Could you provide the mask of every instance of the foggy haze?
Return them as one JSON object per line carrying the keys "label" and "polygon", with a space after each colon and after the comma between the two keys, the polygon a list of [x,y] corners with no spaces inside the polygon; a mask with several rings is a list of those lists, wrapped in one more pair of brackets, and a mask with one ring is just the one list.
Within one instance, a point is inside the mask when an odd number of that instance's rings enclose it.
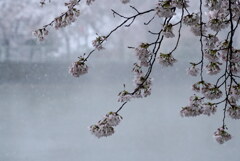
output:
{"label": "foggy haze", "polygon": [[[191,85],[198,80],[186,75],[187,62],[197,59],[194,52],[199,47],[198,39],[189,38],[188,32],[185,28],[184,42],[180,43],[176,57],[179,61],[171,68],[163,68],[156,64],[153,71],[153,89],[150,97],[131,100],[119,114],[124,117],[113,136],[98,139],[89,132],[88,127],[98,121],[109,111],[116,111],[122,104],[117,102],[117,95],[123,88],[124,83],[129,90],[133,88],[133,82],[132,66],[136,59],[132,50],[126,47],[134,46],[140,42],[153,39],[144,31],[149,28],[141,24],[148,20],[144,17],[134,23],[132,27],[120,29],[104,45],[106,50],[94,53],[88,62],[89,73],[74,79],[67,71],[71,63],[79,56],[92,50],[91,41],[96,38],[96,33],[103,35],[107,33],[115,26],[123,21],[119,18],[113,18],[109,9],[113,8],[124,13],[124,5],[118,2],[105,6],[108,1],[104,0],[105,3],[98,2],[89,8],[85,6],[82,7],[82,14],[76,23],[64,29],[52,30],[44,42],[39,43],[32,37],[31,32],[47,23],[60,12],[55,9],[56,5],[60,11],[65,9],[62,5],[64,1],[47,4],[46,8],[40,8],[37,1],[24,0],[11,2],[6,0],[1,0],[0,5],[1,9],[0,14],[0,129],[0,161],[239,161],[240,135],[239,121],[227,118],[228,127],[233,136],[232,140],[223,145],[219,145],[212,136],[216,128],[221,126],[222,120],[222,107],[218,108],[216,114],[210,117],[202,116],[191,118],[181,118],[180,109],[188,103],[189,96],[192,94]],[[142,3],[135,1],[134,5],[143,10],[151,7],[150,1]],[[17,9],[9,13],[4,3],[11,3]],[[168,49],[170,42],[166,41],[164,50]],[[130,8],[125,14],[132,14]],[[25,7],[18,8],[20,4]],[[153,25],[148,27],[158,28]]]}

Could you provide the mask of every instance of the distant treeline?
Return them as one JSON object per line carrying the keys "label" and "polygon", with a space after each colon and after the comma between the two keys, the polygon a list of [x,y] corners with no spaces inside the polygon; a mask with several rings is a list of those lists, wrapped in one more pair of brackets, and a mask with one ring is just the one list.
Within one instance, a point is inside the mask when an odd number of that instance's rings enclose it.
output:
{"label": "distant treeline", "polygon": [[[69,83],[74,84],[87,82],[92,81],[102,83],[107,80],[109,82],[114,82],[118,81],[119,82],[126,83],[131,87],[131,79],[133,79],[133,76],[131,72],[132,63],[112,62],[91,62],[94,64],[89,64],[89,73],[84,75],[79,78],[75,78],[71,76],[68,72],[69,67],[71,63],[43,62],[45,63],[17,62],[4,62],[0,64],[0,84],[7,83],[30,83],[37,84],[42,83],[46,84],[57,83]],[[153,75],[154,79],[153,83],[156,81],[167,81],[173,83],[177,81],[181,81],[181,78],[188,77],[185,73],[186,73],[185,67],[179,64],[174,67],[162,69],[160,66],[156,66]],[[188,78],[191,79],[191,77]]]}

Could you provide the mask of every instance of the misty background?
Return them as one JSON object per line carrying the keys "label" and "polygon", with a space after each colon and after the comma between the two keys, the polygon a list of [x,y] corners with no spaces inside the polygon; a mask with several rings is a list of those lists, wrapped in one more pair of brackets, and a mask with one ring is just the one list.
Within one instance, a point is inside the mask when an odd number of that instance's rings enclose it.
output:
{"label": "misty background", "polygon": [[[121,104],[117,102],[117,95],[123,88],[123,84],[126,84],[126,89],[132,89],[132,83],[133,75],[131,71],[136,58],[132,49],[128,49],[128,46],[137,46],[142,42],[149,42],[154,38],[146,32],[149,30],[158,31],[161,24],[157,18],[150,26],[142,25],[150,19],[145,16],[135,20],[131,27],[121,29],[114,33],[104,45],[105,50],[94,53],[87,62],[89,73],[74,79],[67,71],[71,63],[78,60],[77,57],[89,52],[92,48],[91,42],[96,38],[96,34],[105,35],[113,28],[123,21],[120,17],[113,18],[111,8],[125,15],[131,15],[136,13],[127,5],[123,5],[120,1],[106,0],[98,0],[91,6],[87,6],[82,2],[79,7],[81,14],[77,21],[64,29],[57,30],[51,29],[45,41],[39,43],[32,35],[32,31],[41,27],[66,10],[63,0],[53,1],[41,9],[38,1],[24,0],[11,1],[7,0],[0,0],[0,161],[147,161],[232,161],[239,161],[240,135],[239,121],[227,118],[226,122],[233,139],[223,145],[219,145],[212,136],[214,131],[222,124],[223,108],[219,106],[216,114],[210,117],[204,116],[192,118],[181,118],[180,113],[181,107],[186,106],[191,93],[191,84],[195,83],[198,79],[186,75],[187,63],[199,60],[199,40],[190,33],[188,28],[183,28],[182,40],[174,56],[178,61],[172,68],[163,68],[157,62],[151,75],[154,79],[153,84],[152,95],[146,98],[133,100],[126,105],[120,113],[123,117],[122,122],[116,128],[115,134],[109,137],[98,139],[88,131],[88,127],[94,124],[110,111],[116,111]],[[155,3],[149,1],[135,1],[130,3],[141,11],[153,8]],[[169,39],[163,44],[162,52],[172,49],[174,39]],[[190,5],[198,6],[194,3]]]}

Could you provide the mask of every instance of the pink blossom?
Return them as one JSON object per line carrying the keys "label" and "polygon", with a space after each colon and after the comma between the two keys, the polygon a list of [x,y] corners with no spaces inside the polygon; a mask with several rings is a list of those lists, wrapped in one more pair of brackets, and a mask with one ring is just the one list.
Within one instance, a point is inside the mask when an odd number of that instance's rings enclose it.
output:
{"label": "pink blossom", "polygon": [[192,66],[187,69],[187,74],[188,74],[192,76],[196,76],[200,73],[199,72],[200,69],[196,67],[197,66],[193,64]]}
{"label": "pink blossom", "polygon": [[225,131],[225,129],[221,127],[222,128],[218,128],[216,132],[214,132],[214,137],[219,144],[222,144],[228,141],[232,138],[230,134],[229,133]]}
{"label": "pink blossom", "polygon": [[171,53],[168,54],[160,53],[159,59],[159,63],[164,66],[166,67],[170,66],[174,66],[173,65],[177,60],[173,57]]}
{"label": "pink blossom", "polygon": [[227,111],[230,117],[234,119],[240,119],[240,106],[230,106]]}
{"label": "pink blossom", "polygon": [[72,76],[76,77],[80,77],[79,76],[87,73],[88,71],[88,67],[84,62],[78,61],[73,63],[72,64],[69,70],[69,73],[73,75]]}

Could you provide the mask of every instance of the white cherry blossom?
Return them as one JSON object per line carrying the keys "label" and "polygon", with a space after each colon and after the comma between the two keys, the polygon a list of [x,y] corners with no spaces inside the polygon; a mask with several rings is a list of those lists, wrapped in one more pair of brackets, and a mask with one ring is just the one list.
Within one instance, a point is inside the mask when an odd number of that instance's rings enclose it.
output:
{"label": "white cherry blossom", "polygon": [[105,37],[103,36],[98,36],[94,41],[93,39],[92,44],[97,50],[101,50],[105,48],[103,47],[102,44],[105,39]]}
{"label": "white cherry blossom", "polygon": [[234,119],[240,119],[240,106],[236,106],[238,105],[234,106],[230,106],[227,111],[230,117]]}
{"label": "white cherry blossom", "polygon": [[222,144],[230,140],[231,140],[232,137],[231,136],[228,132],[224,131],[226,130],[224,129],[221,127],[222,128],[218,128],[216,132],[214,132],[214,137],[219,144]]}
{"label": "white cherry blossom", "polygon": [[128,91],[124,90],[122,91],[118,94],[119,98],[118,97],[118,102],[127,102],[131,100],[132,96]]}
{"label": "white cherry blossom", "polygon": [[171,53],[168,54],[160,53],[159,59],[159,63],[164,66],[166,67],[170,66],[174,66],[173,65],[177,60],[173,57]]}
{"label": "white cherry blossom", "polygon": [[215,114],[217,108],[216,104],[213,104],[209,102],[208,103],[204,103],[202,106],[202,114],[209,116]]}
{"label": "white cherry blossom", "polygon": [[185,16],[184,15],[183,22],[183,23],[189,26],[196,25],[199,23],[200,18],[198,14],[194,13],[190,14],[189,14]]}
{"label": "white cherry blossom", "polygon": [[114,112],[108,112],[110,113],[106,114],[105,118],[107,122],[108,125],[111,126],[117,126],[120,122],[122,119],[122,115],[121,117],[118,113]]}
{"label": "white cherry blossom", "polygon": [[206,65],[207,74],[212,75],[214,75],[218,74],[221,70],[220,66],[221,64],[217,62],[210,62],[210,63]]}
{"label": "white cherry blossom", "polygon": [[207,31],[205,25],[202,25],[202,29],[201,30],[201,25],[199,24],[195,24],[191,26],[191,30],[195,36],[198,36],[205,35]]}
{"label": "white cherry blossom", "polygon": [[174,4],[170,1],[163,1],[158,3],[156,9],[155,7],[156,12],[159,17],[168,17],[166,18],[171,17],[177,14],[174,12]]}
{"label": "white cherry blossom", "polygon": [[88,66],[82,61],[79,61],[72,63],[71,67],[69,69],[69,73],[73,75],[72,76],[76,77],[80,77],[79,76],[87,73],[88,71]]}
{"label": "white cherry blossom", "polygon": [[135,52],[137,57],[138,57],[138,59],[140,62],[140,66],[148,67],[150,64],[149,60],[151,55],[150,51],[148,50],[149,44],[142,43],[138,48],[135,48]]}
{"label": "white cherry blossom", "polygon": [[193,64],[187,69],[187,74],[191,75],[192,76],[197,76],[199,73],[200,69],[195,66],[197,65]]}

